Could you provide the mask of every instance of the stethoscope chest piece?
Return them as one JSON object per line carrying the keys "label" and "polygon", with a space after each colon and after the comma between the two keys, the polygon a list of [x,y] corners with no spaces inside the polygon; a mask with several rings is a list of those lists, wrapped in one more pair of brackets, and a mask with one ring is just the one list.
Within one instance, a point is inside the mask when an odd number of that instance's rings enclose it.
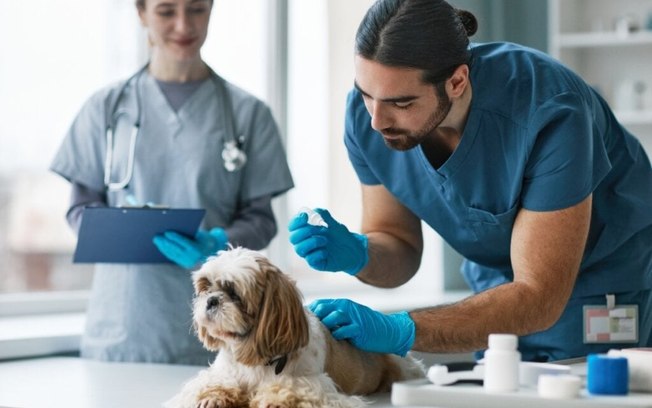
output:
{"label": "stethoscope chest piece", "polygon": [[246,155],[239,146],[240,142],[243,138],[242,136],[237,140],[229,140],[224,142],[224,147],[222,151],[222,157],[224,161],[224,166],[226,170],[230,172],[234,172],[240,170],[246,163],[247,159]]}
{"label": "stethoscope chest piece", "polygon": [[[127,188],[134,172],[136,144],[139,134],[141,115],[141,106],[139,82],[142,75],[147,69],[148,63],[123,84],[118,93],[106,121],[106,152],[104,174],[104,183],[109,191],[117,191]],[[236,137],[234,112],[224,80],[210,69],[210,77],[216,88],[217,98],[222,102],[224,119],[227,123],[225,139],[221,156],[224,162],[224,168],[229,172],[239,171],[247,163],[247,157],[242,148],[245,140],[244,136]],[[120,102],[128,86],[135,80],[136,118],[131,131],[126,172],[120,180],[112,181],[111,177],[113,169],[115,144],[115,131],[119,118],[127,113],[119,109]]]}

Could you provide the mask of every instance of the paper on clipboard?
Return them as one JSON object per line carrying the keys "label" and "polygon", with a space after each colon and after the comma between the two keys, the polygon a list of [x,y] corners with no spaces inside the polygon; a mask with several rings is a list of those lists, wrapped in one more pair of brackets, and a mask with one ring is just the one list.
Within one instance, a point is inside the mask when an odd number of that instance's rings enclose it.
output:
{"label": "paper on clipboard", "polygon": [[73,259],[73,263],[171,263],[168,259],[161,254],[152,242],[154,236],[169,230],[173,230],[183,235],[194,236],[205,213],[204,209],[137,208],[95,207],[86,207],[83,214],[76,248]]}

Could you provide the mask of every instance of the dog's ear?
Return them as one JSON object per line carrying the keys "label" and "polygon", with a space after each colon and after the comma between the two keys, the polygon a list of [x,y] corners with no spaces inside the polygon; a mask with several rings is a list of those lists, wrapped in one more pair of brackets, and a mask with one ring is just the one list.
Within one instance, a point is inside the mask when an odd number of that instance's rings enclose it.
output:
{"label": "dog's ear", "polygon": [[202,292],[207,290],[210,288],[211,284],[208,278],[203,274],[202,274],[197,273],[193,274],[193,283],[195,294],[196,295],[197,295]]}
{"label": "dog's ear", "polygon": [[309,340],[309,331],[307,318],[302,303],[302,298],[293,281],[275,266],[265,259],[257,259],[265,283],[257,324],[252,334],[241,348],[238,360],[247,365],[257,365],[266,364],[272,359],[279,356],[284,356],[307,345]]}

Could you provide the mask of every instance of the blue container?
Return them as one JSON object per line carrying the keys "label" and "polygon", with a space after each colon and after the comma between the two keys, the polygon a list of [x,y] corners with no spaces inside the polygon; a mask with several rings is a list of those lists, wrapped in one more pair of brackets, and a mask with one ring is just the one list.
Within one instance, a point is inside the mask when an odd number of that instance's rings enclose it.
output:
{"label": "blue container", "polygon": [[625,357],[611,356],[604,354],[590,354],[587,359],[587,389],[590,394],[611,395],[626,395],[628,392],[629,379],[628,362]]}

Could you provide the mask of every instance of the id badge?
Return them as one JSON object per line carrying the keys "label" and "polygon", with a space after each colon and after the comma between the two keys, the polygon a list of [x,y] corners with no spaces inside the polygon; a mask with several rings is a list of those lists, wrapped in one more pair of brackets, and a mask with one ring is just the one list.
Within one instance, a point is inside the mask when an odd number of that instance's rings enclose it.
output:
{"label": "id badge", "polygon": [[584,343],[588,344],[605,343],[638,343],[638,305],[615,305],[615,303],[613,295],[607,295],[607,305],[585,305],[583,308]]}

